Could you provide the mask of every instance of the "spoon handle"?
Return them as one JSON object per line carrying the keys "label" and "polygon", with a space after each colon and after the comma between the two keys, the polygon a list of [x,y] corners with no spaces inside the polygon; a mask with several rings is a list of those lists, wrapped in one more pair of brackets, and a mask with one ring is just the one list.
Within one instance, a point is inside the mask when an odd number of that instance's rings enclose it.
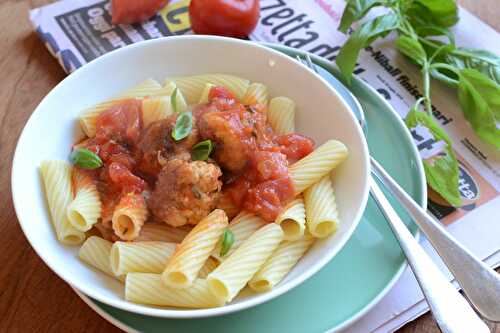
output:
{"label": "spoon handle", "polygon": [[473,332],[477,333],[490,332],[487,326],[477,315],[467,302],[441,272],[435,265],[409,231],[390,204],[373,178],[370,181],[371,192],[372,196],[390,225],[404,252],[411,268],[421,288],[436,321],[443,333],[468,333]]}
{"label": "spoon handle", "polygon": [[491,268],[476,257],[462,245],[443,227],[423,209],[413,201],[413,199],[402,189],[372,157],[371,164],[374,171],[381,181],[401,203],[413,218],[415,222],[427,237],[446,265],[454,276],[473,305],[486,319],[497,322],[500,321],[500,275]]}

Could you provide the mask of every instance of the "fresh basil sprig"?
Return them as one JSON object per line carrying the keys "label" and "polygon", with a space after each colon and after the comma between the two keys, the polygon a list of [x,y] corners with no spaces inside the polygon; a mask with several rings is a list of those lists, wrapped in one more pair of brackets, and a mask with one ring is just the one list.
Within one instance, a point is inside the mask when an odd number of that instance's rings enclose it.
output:
{"label": "fresh basil sprig", "polygon": [[194,145],[192,149],[191,155],[193,160],[207,160],[212,152],[213,150],[213,144],[211,140],[205,140]]}
{"label": "fresh basil sprig", "polygon": [[192,113],[188,111],[186,112],[180,113],[177,117],[176,122],[171,134],[172,138],[176,141],[179,141],[185,138],[191,133],[192,129]]}
{"label": "fresh basil sprig", "polygon": [[71,163],[81,168],[86,169],[97,169],[103,165],[102,161],[98,155],[88,149],[84,148],[77,148],[72,151],[69,158],[70,158]]}
{"label": "fresh basil sprig", "polygon": [[221,243],[220,256],[222,257],[226,255],[229,251],[234,243],[235,239],[233,232],[229,229],[226,228],[223,233],[221,239]]}
{"label": "fresh basil sprig", "polygon": [[451,142],[447,135],[434,120],[431,116],[424,112],[419,111],[415,106],[408,114],[405,119],[406,124],[408,128],[413,129],[418,125],[425,127],[432,133],[435,141],[443,141],[447,144],[440,153],[428,160],[423,160],[423,164],[427,181],[430,187],[440,194],[443,198],[454,206],[460,206],[461,199],[457,184],[459,180],[459,176],[458,163],[451,146]]}
{"label": "fresh basil sprig", "polygon": [[[423,97],[417,101],[406,118],[407,127],[422,126],[428,129],[436,139],[448,143],[444,153],[430,161],[423,161],[429,185],[453,205],[458,205],[460,201],[458,193],[458,163],[451,146],[451,142],[447,135],[432,118],[431,85],[431,78],[438,79],[457,89],[459,102],[465,116],[480,139],[500,149],[500,130],[496,124],[500,123],[500,57],[488,51],[475,49],[456,47],[454,34],[448,29],[458,21],[458,7],[454,0],[348,0],[338,29],[343,32],[347,32],[352,24],[362,19],[372,8],[379,7],[386,9],[387,13],[361,24],[350,36],[339,52],[336,62],[345,79],[349,84],[360,50],[378,38],[383,37],[392,31],[398,34],[394,46],[421,69],[423,86]],[[420,112],[420,105],[423,101],[424,108]]]}

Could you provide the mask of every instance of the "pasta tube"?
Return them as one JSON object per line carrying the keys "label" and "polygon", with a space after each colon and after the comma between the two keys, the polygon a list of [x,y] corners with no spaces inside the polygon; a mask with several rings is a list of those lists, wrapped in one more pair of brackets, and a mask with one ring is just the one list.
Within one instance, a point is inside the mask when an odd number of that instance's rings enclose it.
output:
{"label": "pasta tube", "polygon": [[144,198],[139,194],[130,193],[125,195],[124,195],[116,206],[112,218],[112,227],[115,233],[120,239],[127,240],[133,240],[137,238],[143,225],[147,218],[148,210]]}
{"label": "pasta tube", "polygon": [[284,240],[296,240],[300,238],[304,235],[305,225],[305,210],[304,201],[301,195],[287,205],[284,210],[277,218],[275,222],[280,225],[284,233]]}
{"label": "pasta tube", "polygon": [[84,242],[79,251],[79,258],[86,263],[110,276],[118,279],[123,282],[125,276],[116,276],[112,271],[109,258],[112,246],[112,243],[108,241],[97,236],[91,236]]}
{"label": "pasta tube", "polygon": [[229,224],[228,228],[232,231],[234,238],[234,242],[229,250],[224,257],[220,257],[221,246],[220,241],[212,253],[213,257],[221,261],[228,257],[232,253],[247,239],[256,231],[267,223],[264,220],[257,216],[251,213],[243,211],[235,217]]}
{"label": "pasta tube", "polygon": [[72,172],[74,198],[67,208],[67,217],[72,226],[83,232],[90,230],[101,215],[101,202],[97,188],[91,176],[74,167]]}
{"label": "pasta tube", "polygon": [[330,175],[325,175],[320,181],[304,191],[304,196],[306,212],[306,222],[309,232],[314,236],[320,238],[326,237],[332,234],[336,231],[338,223],[338,213],[336,205],[333,187],[331,182]]}
{"label": "pasta tube", "polygon": [[169,287],[164,285],[161,280],[161,275],[148,273],[129,273],[126,278],[125,289],[125,299],[132,302],[160,306],[169,306],[187,308],[205,308],[222,306],[223,302],[212,295],[207,286],[206,280],[202,279],[194,280],[190,288],[180,289]]}
{"label": "pasta tube", "polygon": [[158,242],[124,242],[118,241],[113,244],[110,255],[110,264],[114,274],[118,276],[133,272],[154,273],[161,273],[163,270],[168,260],[174,251],[176,246],[174,243]]}
{"label": "pasta tube", "polygon": [[268,90],[267,88],[264,84],[260,83],[252,83],[248,88],[242,100],[242,103],[246,105],[261,104],[266,105],[267,107],[268,95]]}
{"label": "pasta tube", "polygon": [[276,97],[271,99],[268,110],[268,121],[276,134],[282,135],[289,134],[295,132],[295,102],[291,99],[287,97]]}
{"label": "pasta tube", "polygon": [[193,282],[218,241],[228,224],[227,217],[222,210],[215,210],[198,223],[178,246],[172,256],[169,260],[162,274],[162,281],[167,286],[175,288],[188,288]]}
{"label": "pasta tube", "polygon": [[161,96],[159,97],[146,98],[142,100],[142,116],[144,128],[145,128],[155,121],[167,118],[172,112],[171,101],[170,96]]}
{"label": "pasta tube", "polygon": [[341,142],[334,140],[329,140],[317,148],[311,153],[295,163],[289,169],[294,186],[296,196],[307,188],[320,180],[324,176],[328,174],[339,164],[347,158],[348,152],[347,147]]}
{"label": "pasta tube", "polygon": [[286,241],[282,242],[256,274],[252,278],[249,283],[249,286],[254,290],[259,292],[268,291],[281,281],[296,264],[313,243],[315,239],[312,237],[302,237],[301,239],[290,241]]}
{"label": "pasta tube", "polygon": [[213,271],[208,275],[207,279],[210,290],[216,297],[225,301],[231,301],[246,284],[259,269],[279,245],[283,238],[283,233],[280,227],[274,223],[270,223],[255,232],[234,252]]}
{"label": "pasta tube", "polygon": [[58,240],[63,243],[71,245],[82,243],[85,239],[85,233],[75,228],[69,221],[66,212],[72,198],[71,177],[71,166],[65,161],[52,160],[41,162],[40,171],[43,181],[45,189],[45,193],[52,221]]}

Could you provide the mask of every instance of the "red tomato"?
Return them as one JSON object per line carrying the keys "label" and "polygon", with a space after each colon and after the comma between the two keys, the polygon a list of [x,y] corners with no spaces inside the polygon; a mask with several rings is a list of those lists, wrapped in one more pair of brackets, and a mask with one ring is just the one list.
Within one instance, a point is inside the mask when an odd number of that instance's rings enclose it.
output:
{"label": "red tomato", "polygon": [[302,158],[311,153],[314,149],[314,141],[304,136],[294,133],[292,133],[276,137],[276,141],[281,147],[281,152],[286,155],[291,162],[296,161]]}
{"label": "red tomato", "polygon": [[130,99],[113,106],[99,115],[96,122],[96,138],[100,144],[101,143],[111,140],[120,142],[133,143],[138,140],[142,126],[142,116],[141,112],[142,104],[139,100]]}
{"label": "red tomato", "polygon": [[146,182],[140,178],[136,176],[128,169],[124,165],[114,162],[109,165],[108,169],[109,175],[109,179],[113,182],[116,187],[121,188],[124,193],[131,193],[129,192],[140,193],[147,188]]}
{"label": "red tomato", "polygon": [[202,34],[208,34],[244,38],[254,29],[258,21],[260,9],[259,0],[191,0],[189,9],[189,13],[192,29],[195,33]]}
{"label": "red tomato", "polygon": [[294,196],[294,191],[293,184],[290,178],[290,177],[266,181],[258,184],[254,187],[248,190],[243,207],[248,210],[255,213],[268,222],[274,221],[281,212],[285,206]]}
{"label": "red tomato", "polygon": [[142,22],[153,16],[156,12],[167,4],[168,0],[112,0],[112,24],[128,24]]}

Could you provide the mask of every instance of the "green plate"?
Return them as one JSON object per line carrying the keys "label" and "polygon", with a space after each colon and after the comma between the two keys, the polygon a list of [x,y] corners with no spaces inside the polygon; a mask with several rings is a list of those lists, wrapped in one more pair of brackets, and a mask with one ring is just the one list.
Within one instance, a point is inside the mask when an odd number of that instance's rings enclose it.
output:
{"label": "green plate", "polygon": [[[406,261],[392,232],[371,197],[364,215],[356,231],[342,250],[322,270],[299,286],[283,295],[262,305],[229,315],[202,319],[182,320],[164,319],[135,314],[114,308],[78,294],[97,312],[116,325],[131,332],[181,332],[185,333],[205,331],[222,333],[227,332],[249,333],[260,332],[321,332],[340,329],[355,321],[377,303],[387,292],[399,277],[406,265]],[[417,152],[413,144],[409,133],[397,114],[381,96],[361,80],[354,80],[350,89],[364,109],[368,127],[367,133],[370,152],[417,202],[424,206],[426,201],[425,179]],[[332,76],[339,77],[339,72],[331,63],[317,57],[313,57],[314,62],[332,74],[320,73],[346,100],[353,107],[358,107],[356,102],[345,86]],[[416,227],[405,212],[394,200],[390,198],[397,211],[413,233],[417,234]],[[272,47],[293,57],[303,53],[293,49],[273,45]]]}

